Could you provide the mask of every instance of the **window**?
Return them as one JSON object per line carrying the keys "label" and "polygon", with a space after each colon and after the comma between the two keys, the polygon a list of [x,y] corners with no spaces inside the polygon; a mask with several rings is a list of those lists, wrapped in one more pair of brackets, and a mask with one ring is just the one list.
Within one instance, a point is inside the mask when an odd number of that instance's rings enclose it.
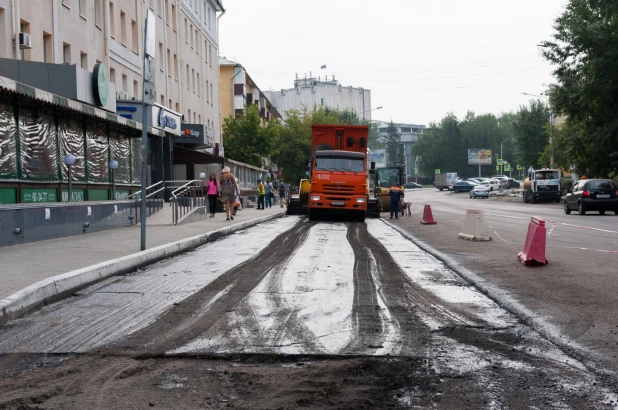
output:
{"label": "window", "polygon": [[184,20],[185,36],[184,35],[185,40],[185,43],[189,44],[188,43],[188,23],[186,17]]}
{"label": "window", "polygon": [[193,123],[196,123],[196,118],[197,120],[196,115],[196,114],[194,111],[193,116]]}
{"label": "window", "polygon": [[69,64],[71,63],[71,48],[70,44],[64,43],[63,44],[63,62]]}
{"label": "window", "polygon": [[176,8],[174,4],[172,4],[171,7],[171,13],[172,27],[175,32],[177,30],[176,23]]}
{"label": "window", "polygon": [[95,0],[94,7],[95,20],[95,24],[98,28],[102,29],[104,19],[103,18],[103,0]]}
{"label": "window", "polygon": [[137,24],[135,20],[131,20],[132,41],[132,50],[137,54],[139,54],[138,38],[138,31]]}
{"label": "window", "polygon": [[172,69],[171,60],[171,54],[170,49],[167,49],[167,72],[168,76],[171,76]]}
{"label": "window", "polygon": [[115,16],[114,9],[114,3],[110,2],[109,4],[110,16],[110,25],[111,37],[114,38],[116,37]]}
{"label": "window", "polygon": [[178,113],[180,113],[180,108],[179,103],[175,103],[175,111]]}
{"label": "window", "polygon": [[128,92],[128,79],[127,75],[123,74],[122,77],[122,91],[127,92]]}
{"label": "window", "polygon": [[80,56],[80,60],[81,68],[87,70],[88,68],[88,63],[87,54],[82,52],[81,52]]}
{"label": "window", "polygon": [[114,68],[110,68],[110,71],[109,76],[110,80],[109,81],[114,84],[116,84],[116,72]]}
{"label": "window", "polygon": [[210,87],[210,95],[211,105],[213,105],[212,100],[213,102],[213,86],[211,82]]}
{"label": "window", "polygon": [[195,84],[196,79],[195,75],[195,71],[196,70],[192,69],[192,78],[191,76],[192,82],[192,87],[194,94],[196,91],[196,82]]}
{"label": "window", "polygon": [[69,2],[69,0],[62,0],[62,5],[70,9]]}
{"label": "window", "polygon": [[[162,6],[162,0],[156,0],[157,2],[157,9],[159,17],[162,17],[163,13]],[[163,102],[162,105],[164,105]]]}
{"label": "window", "polygon": [[203,21],[206,25],[207,21],[207,8],[206,1],[204,1],[203,4]]}
{"label": "window", "polygon": [[209,82],[207,79],[206,84],[206,93],[207,103],[209,103],[209,96],[208,92],[209,86]]}
{"label": "window", "polygon": [[172,109],[173,104],[172,103],[172,99],[169,99],[168,106],[169,109]]}
{"label": "window", "polygon": [[208,47],[209,49],[208,55],[209,54],[208,58],[210,62],[209,64],[212,68],[212,48],[210,44]]}
{"label": "window", "polygon": [[196,123],[201,124],[201,120],[202,122],[201,118],[201,114],[199,114],[198,117],[198,122]]}
{"label": "window", "polygon": [[191,117],[191,111],[189,108],[188,111],[187,121],[190,121]]}
{"label": "window", "polygon": [[121,11],[120,14],[121,35],[121,44],[125,45],[126,47],[127,41],[126,22],[126,15],[125,13]]}
{"label": "window", "polygon": [[139,82],[136,80],[134,80],[133,83],[133,96],[137,99],[141,99],[139,95]]}
{"label": "window", "polygon": [[190,32],[189,30],[190,36],[190,43],[192,49],[194,46],[193,26],[194,25],[190,24]]}
{"label": "window", "polygon": [[204,42],[205,45],[204,50],[204,55],[205,63],[208,63],[207,51],[208,49],[208,43],[206,39]]}
{"label": "window", "polygon": [[166,96],[162,95],[160,97],[160,102],[161,106],[165,106],[165,97]]}
{"label": "window", "polygon": [[50,34],[43,32],[43,61],[49,63],[53,62],[53,54],[52,52],[53,48],[52,41],[52,37]]}
{"label": "window", "polygon": [[78,4],[79,12],[80,16],[87,19],[86,0],[78,0]]}
{"label": "window", "polygon": [[201,95],[201,90],[200,75],[198,71],[197,76],[197,91],[198,95]]}
{"label": "window", "polygon": [[[162,60],[164,55],[163,50],[163,43],[159,42],[159,51],[160,61]],[[159,64],[160,66],[160,71],[162,72],[164,71],[164,67],[163,64]]]}
{"label": "window", "polygon": [[174,76],[177,81],[179,80],[178,75],[177,54],[174,54],[173,59],[173,70]]}

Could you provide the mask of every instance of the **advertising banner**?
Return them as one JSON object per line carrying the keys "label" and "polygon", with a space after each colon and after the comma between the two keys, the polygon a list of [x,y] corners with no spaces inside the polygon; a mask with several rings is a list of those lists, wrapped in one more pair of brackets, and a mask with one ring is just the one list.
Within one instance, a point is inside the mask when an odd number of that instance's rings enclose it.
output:
{"label": "advertising banner", "polygon": [[492,153],[490,149],[478,149],[472,148],[474,149],[468,149],[468,165],[492,165],[492,156],[491,158]]}

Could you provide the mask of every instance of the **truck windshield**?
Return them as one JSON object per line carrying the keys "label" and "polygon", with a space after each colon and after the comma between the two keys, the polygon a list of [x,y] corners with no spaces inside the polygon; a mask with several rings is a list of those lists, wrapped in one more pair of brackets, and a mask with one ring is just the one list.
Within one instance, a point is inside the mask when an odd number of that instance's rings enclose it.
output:
{"label": "truck windshield", "polygon": [[390,187],[394,185],[401,185],[399,169],[376,169],[377,177],[377,182],[380,187]]}
{"label": "truck windshield", "polygon": [[349,158],[327,157],[316,157],[315,169],[318,170],[341,171],[364,172],[364,160],[360,158]]}
{"label": "truck windshield", "polygon": [[547,170],[545,171],[537,171],[536,174],[536,179],[538,180],[542,180],[559,179],[559,172],[555,170]]}

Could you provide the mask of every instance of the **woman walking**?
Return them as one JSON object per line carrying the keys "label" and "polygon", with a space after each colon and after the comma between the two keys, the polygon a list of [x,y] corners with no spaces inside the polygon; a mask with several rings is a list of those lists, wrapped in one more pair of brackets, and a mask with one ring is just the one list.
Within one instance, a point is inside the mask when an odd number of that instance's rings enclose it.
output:
{"label": "woman walking", "polygon": [[216,175],[213,173],[211,173],[207,185],[207,194],[209,203],[210,217],[214,217],[216,209],[216,203],[219,192],[219,183],[216,179]]}
{"label": "woman walking", "polygon": [[222,174],[220,180],[221,191],[220,192],[221,199],[224,204],[224,208],[226,213],[226,220],[233,220],[233,206],[235,201],[236,191],[237,187],[234,175],[230,174],[230,168],[226,166],[222,169]]}

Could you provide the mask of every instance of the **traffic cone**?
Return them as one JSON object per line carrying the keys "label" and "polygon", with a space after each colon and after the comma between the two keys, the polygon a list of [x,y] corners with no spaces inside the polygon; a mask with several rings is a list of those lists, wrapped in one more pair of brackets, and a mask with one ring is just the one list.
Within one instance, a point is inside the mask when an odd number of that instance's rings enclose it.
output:
{"label": "traffic cone", "polygon": [[429,224],[436,224],[437,222],[433,219],[432,212],[430,207],[431,206],[426,204],[424,207],[423,219],[419,222],[424,225]]}
{"label": "traffic cone", "polygon": [[545,220],[536,217],[532,217],[527,230],[526,241],[524,245],[524,250],[518,254],[518,258],[522,264],[526,266],[537,265],[545,265],[549,262],[546,258],[546,233]]}

